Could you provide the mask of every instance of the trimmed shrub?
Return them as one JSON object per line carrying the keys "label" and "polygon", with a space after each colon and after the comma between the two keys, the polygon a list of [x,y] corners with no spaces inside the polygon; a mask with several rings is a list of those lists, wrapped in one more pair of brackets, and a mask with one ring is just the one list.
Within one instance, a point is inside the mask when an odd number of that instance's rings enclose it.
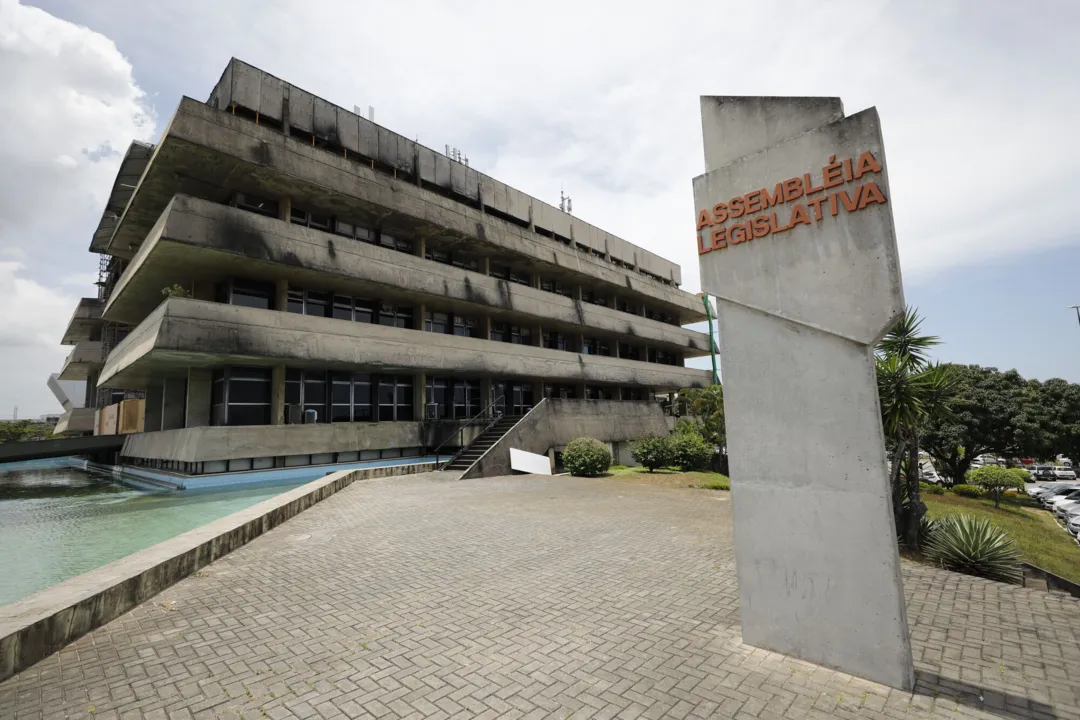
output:
{"label": "trimmed shrub", "polygon": [[936,495],[942,495],[945,493],[945,489],[938,485],[928,483],[920,482],[920,492],[925,494]]}
{"label": "trimmed shrub", "polygon": [[1024,490],[1024,481],[1015,469],[1008,469],[994,465],[977,468],[967,473],[967,479],[973,484],[981,488],[993,498],[995,507],[999,506],[1000,499],[1005,490]]}
{"label": "trimmed shrub", "polygon": [[1013,474],[1023,483],[1032,482],[1032,476],[1030,472],[1022,468],[1010,468],[1008,471]]}
{"label": "trimmed shrub", "polygon": [[669,437],[645,436],[631,442],[631,453],[634,460],[644,466],[650,472],[673,464],[673,455],[671,442]]}
{"label": "trimmed shrub", "polygon": [[681,432],[668,439],[671,450],[671,464],[679,466],[683,471],[703,470],[709,466],[716,449],[709,445],[699,434],[691,432]]}
{"label": "trimmed shrub", "polygon": [[979,498],[982,494],[982,490],[976,486],[968,484],[958,484],[951,488],[953,493],[960,496],[974,498]]}
{"label": "trimmed shrub", "polygon": [[925,547],[926,557],[947,569],[1003,582],[1018,584],[1022,581],[1022,571],[1020,565],[1020,554],[1006,534],[1002,530],[985,519],[966,515],[951,515],[936,521]]}
{"label": "trimmed shrub", "polygon": [[589,477],[596,476],[607,471],[611,465],[612,457],[606,444],[596,439],[585,437],[571,439],[562,455],[562,461],[565,468],[571,475]]}

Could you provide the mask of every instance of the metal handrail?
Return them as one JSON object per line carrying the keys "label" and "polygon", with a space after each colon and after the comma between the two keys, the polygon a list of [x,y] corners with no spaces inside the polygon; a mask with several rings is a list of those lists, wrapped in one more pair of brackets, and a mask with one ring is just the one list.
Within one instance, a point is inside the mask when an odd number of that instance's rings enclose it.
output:
{"label": "metal handrail", "polygon": [[[474,416],[460,425],[456,433],[452,434],[437,447],[433,452],[436,458],[435,463],[439,464],[439,451],[455,437],[459,438],[459,450],[450,459],[447,464],[453,461],[464,449],[463,436],[463,432],[465,428],[471,426],[475,420],[485,415],[491,409],[500,404],[505,408],[505,397],[501,395]],[[494,413],[492,421],[486,426],[482,432],[486,432],[493,425],[504,415],[501,410]]]}

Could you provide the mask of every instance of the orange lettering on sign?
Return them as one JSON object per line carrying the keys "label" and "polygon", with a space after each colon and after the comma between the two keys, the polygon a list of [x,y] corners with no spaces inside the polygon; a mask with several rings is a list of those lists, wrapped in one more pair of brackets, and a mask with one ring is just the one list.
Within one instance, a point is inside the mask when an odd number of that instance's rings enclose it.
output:
{"label": "orange lettering on sign", "polygon": [[[701,254],[742,244],[755,239],[786,232],[800,225],[811,225],[824,219],[826,203],[830,217],[837,217],[842,209],[850,214],[871,205],[887,203],[887,198],[875,181],[854,183],[866,174],[883,172],[882,164],[871,151],[860,153],[857,159],[847,158],[840,161],[833,154],[822,168],[822,179],[819,185],[814,184],[812,174],[808,172],[775,184],[773,191],[763,188],[746,193],[697,212],[698,249]],[[780,205],[792,203],[788,224],[780,226],[777,212],[758,214]],[[726,221],[737,218],[746,218],[726,227]],[[851,182],[852,187],[830,191]],[[708,239],[702,232],[710,227]],[[805,197],[805,203],[793,202]]]}

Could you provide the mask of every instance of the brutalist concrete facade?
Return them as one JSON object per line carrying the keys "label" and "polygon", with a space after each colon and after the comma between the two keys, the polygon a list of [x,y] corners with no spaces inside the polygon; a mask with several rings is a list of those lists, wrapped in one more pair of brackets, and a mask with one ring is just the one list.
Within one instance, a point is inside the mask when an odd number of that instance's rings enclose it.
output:
{"label": "brutalist concrete facade", "polygon": [[[708,353],[708,338],[681,326],[705,319],[700,299],[680,289],[680,267],[464,165],[235,59],[205,103],[184,97],[159,143],[148,154],[141,145],[128,152],[122,174],[142,169],[135,183],[119,183],[90,249],[104,254],[101,323],[123,330],[103,335],[96,385],[146,396],[145,434],[131,440],[123,453],[127,461],[193,472],[327,462],[381,453],[396,457],[423,454],[477,414],[523,415],[544,397],[643,402],[661,391],[708,385],[711,373],[684,367],[684,359]],[[311,425],[350,425],[349,430],[311,429]]]}

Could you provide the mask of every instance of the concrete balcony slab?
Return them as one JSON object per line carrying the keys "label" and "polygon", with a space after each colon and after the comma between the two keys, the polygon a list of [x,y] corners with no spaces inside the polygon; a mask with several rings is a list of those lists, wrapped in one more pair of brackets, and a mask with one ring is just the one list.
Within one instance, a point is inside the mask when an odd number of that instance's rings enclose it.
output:
{"label": "concrete balcony slab", "polygon": [[228,365],[270,365],[284,363],[290,366],[392,373],[425,371],[442,375],[516,377],[557,382],[611,384],[667,389],[707,386],[712,381],[710,371],[583,354],[369,324],[171,297],[166,300],[113,350],[100,374],[99,385],[138,388],[166,377],[183,375],[189,368],[207,368]]}
{"label": "concrete balcony slab", "polygon": [[102,312],[104,305],[104,301],[97,298],[82,298],[77,305],[61,340],[61,345],[74,345],[79,342],[90,340],[93,334],[102,324]]}
{"label": "concrete balcony slab", "polygon": [[85,380],[96,370],[102,366],[102,342],[86,340],[77,343],[65,360],[61,371],[58,376],[58,380]]}
{"label": "concrete balcony slab", "polygon": [[643,342],[692,357],[708,354],[709,344],[706,334],[433,261],[318,230],[314,230],[206,200],[179,195],[170,202],[113,291],[104,314],[108,320],[134,325],[140,322],[161,303],[163,287],[195,281],[206,289],[232,275],[271,282],[285,278],[293,288],[332,289],[336,292],[409,304],[426,303],[430,309],[468,314],[491,312],[495,322],[510,322],[571,333],[616,335],[624,342]]}

